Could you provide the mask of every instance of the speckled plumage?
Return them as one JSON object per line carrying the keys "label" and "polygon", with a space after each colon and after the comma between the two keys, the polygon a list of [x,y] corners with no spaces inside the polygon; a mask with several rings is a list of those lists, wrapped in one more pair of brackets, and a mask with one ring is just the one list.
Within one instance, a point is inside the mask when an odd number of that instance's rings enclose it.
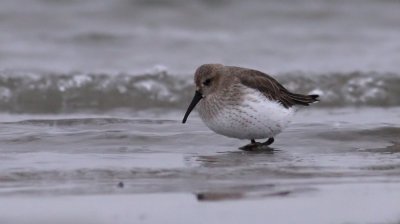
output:
{"label": "speckled plumage", "polygon": [[282,131],[289,123],[295,111],[296,104],[306,106],[313,102],[317,101],[317,95],[304,95],[292,93],[270,76],[256,70],[230,66],[224,66],[220,64],[206,64],[201,66],[196,70],[194,78],[196,86],[196,94],[185,115],[183,122],[184,123],[190,112],[199,101],[199,106],[198,110],[201,118],[206,125],[216,133],[235,138],[252,140],[253,144],[255,139],[272,138]]}
{"label": "speckled plumage", "polygon": [[295,108],[285,108],[280,103],[272,101],[268,99],[256,90],[243,86],[242,86],[240,91],[243,95],[240,97],[243,99],[235,101],[231,98],[225,101],[226,97],[222,97],[219,99],[218,95],[209,100],[206,98],[199,103],[198,111],[201,118],[208,127],[215,132],[229,137],[241,139],[261,139],[273,137],[282,131],[283,128],[287,127],[294,113]]}

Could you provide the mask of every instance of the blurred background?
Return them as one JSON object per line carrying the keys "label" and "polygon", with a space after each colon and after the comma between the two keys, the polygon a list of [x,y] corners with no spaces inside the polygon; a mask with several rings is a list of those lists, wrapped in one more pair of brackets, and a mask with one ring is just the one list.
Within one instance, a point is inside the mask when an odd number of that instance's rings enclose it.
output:
{"label": "blurred background", "polygon": [[61,72],[78,71],[92,72],[103,71],[140,73],[156,67],[167,68],[172,73],[192,73],[197,66],[203,63],[212,62],[253,67],[274,73],[290,71],[320,72],[367,71],[395,72],[399,70],[400,38],[400,4],[398,0],[295,0],[269,1],[255,0],[249,1],[229,0],[76,0],[8,0],[0,2],[0,68],[5,69],[37,69]]}
{"label": "blurred background", "polygon": [[400,66],[400,3],[396,0],[293,0],[271,1],[254,0],[250,1],[230,0],[69,0],[6,0],[0,2],[0,112],[25,113],[54,113],[87,110],[92,111],[113,110],[117,108],[142,109],[165,107],[178,108],[182,101],[189,100],[193,71],[202,63],[218,63],[255,68],[276,76],[294,91],[308,92],[325,90],[326,99],[322,106],[362,105],[393,106],[400,105],[400,99],[390,98],[400,90],[387,90],[400,84],[398,73]]}

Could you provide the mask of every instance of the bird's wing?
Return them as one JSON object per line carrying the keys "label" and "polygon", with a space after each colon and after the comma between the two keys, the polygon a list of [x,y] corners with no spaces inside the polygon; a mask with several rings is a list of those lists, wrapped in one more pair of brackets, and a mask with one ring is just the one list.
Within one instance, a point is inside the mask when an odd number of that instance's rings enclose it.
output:
{"label": "bird's wing", "polygon": [[311,103],[318,101],[318,95],[305,95],[293,93],[289,91],[276,80],[270,76],[257,70],[246,69],[237,75],[241,84],[259,91],[270,100],[274,100],[280,102],[285,108],[289,108],[295,105],[300,105],[307,106]]}

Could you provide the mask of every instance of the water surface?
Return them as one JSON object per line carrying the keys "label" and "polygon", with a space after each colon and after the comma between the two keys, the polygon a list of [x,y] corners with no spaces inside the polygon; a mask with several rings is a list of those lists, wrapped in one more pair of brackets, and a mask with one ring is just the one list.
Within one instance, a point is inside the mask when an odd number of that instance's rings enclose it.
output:
{"label": "water surface", "polygon": [[[117,113],[111,116],[89,115],[2,115],[0,133],[0,196],[12,205],[0,207],[0,216],[22,223],[26,222],[23,216],[13,216],[15,207],[21,203],[33,206],[58,206],[62,209],[77,200],[84,204],[91,200],[112,204],[92,208],[96,210],[108,209],[103,222],[107,223],[112,212],[134,220],[140,219],[142,213],[152,221],[156,217],[166,217],[162,211],[132,211],[128,214],[117,207],[130,202],[126,198],[146,204],[148,200],[173,206],[178,209],[180,205],[199,207],[192,201],[216,203],[215,211],[204,205],[210,215],[206,220],[215,221],[212,217],[226,205],[233,206],[231,212],[240,209],[243,213],[242,220],[260,208],[268,205],[267,211],[276,223],[285,223],[288,219],[270,212],[282,205],[293,215],[301,215],[302,211],[295,204],[309,204],[305,207],[317,211],[332,208],[331,213],[315,217],[312,212],[305,213],[301,220],[317,223],[338,215],[336,224],[348,221],[362,223],[369,216],[356,208],[353,215],[345,215],[342,202],[353,197],[367,209],[374,209],[377,198],[388,213],[381,214],[370,220],[396,219],[397,206],[392,200],[400,186],[400,112],[400,108],[344,108],[340,109],[307,109],[300,111],[292,125],[277,138],[270,151],[245,152],[237,149],[247,142],[216,135],[205,127],[194,112],[186,125],[181,124],[182,111],[159,114],[155,112],[143,114],[138,113],[128,117]],[[21,207],[21,213],[34,217],[46,217],[50,220],[62,220],[70,214],[77,215],[83,212],[74,209],[57,210],[52,213]],[[184,220],[200,223],[201,219],[197,209],[183,216]],[[97,220],[90,217],[90,211],[83,209],[84,220]],[[267,217],[261,215],[253,221],[263,223]],[[247,203],[255,203],[250,210],[242,208]],[[48,198],[43,201],[35,199],[39,194]],[[329,203],[326,208],[318,203]],[[137,198],[136,194],[149,196]],[[381,119],[374,119],[378,113]],[[177,200],[178,204],[170,202]],[[136,208],[138,204],[130,205]],[[176,216],[170,216],[175,221]]]}

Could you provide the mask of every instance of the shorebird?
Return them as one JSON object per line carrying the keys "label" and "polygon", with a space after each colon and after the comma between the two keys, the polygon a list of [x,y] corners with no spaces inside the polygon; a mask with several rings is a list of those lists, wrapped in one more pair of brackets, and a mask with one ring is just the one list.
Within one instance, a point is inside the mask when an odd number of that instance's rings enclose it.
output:
{"label": "shorebird", "polygon": [[[221,64],[205,64],[196,69],[194,76],[194,80],[196,87],[195,94],[183,118],[182,123],[185,123],[189,115],[194,108],[199,103],[198,111],[201,119],[210,129],[219,134],[229,137],[240,139],[249,139],[251,143],[239,148],[243,150],[251,150],[256,148],[268,146],[274,142],[274,137],[287,127],[298,105],[303,106],[307,106],[312,103],[318,101],[318,95],[304,95],[290,92],[276,80],[270,76],[262,72],[252,69],[230,66],[225,66]],[[256,141],[256,139],[268,139],[262,143]]]}

